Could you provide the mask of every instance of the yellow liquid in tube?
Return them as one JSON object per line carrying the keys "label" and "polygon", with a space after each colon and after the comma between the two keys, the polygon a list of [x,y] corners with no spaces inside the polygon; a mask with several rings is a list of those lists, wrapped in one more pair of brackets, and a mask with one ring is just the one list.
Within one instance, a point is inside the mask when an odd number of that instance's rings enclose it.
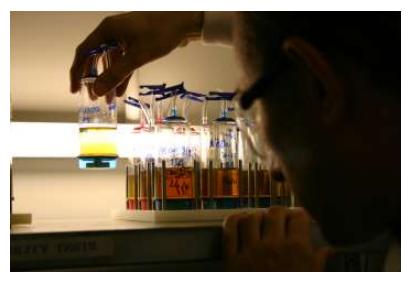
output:
{"label": "yellow liquid in tube", "polygon": [[80,154],[79,158],[80,162],[80,169],[93,168],[116,168],[116,160],[118,156],[117,152],[116,137],[116,127],[112,127],[102,126],[98,127],[92,126],[94,127],[88,127],[80,128],[79,141],[80,139]]}
{"label": "yellow liquid in tube", "polygon": [[80,156],[85,157],[117,157],[117,153],[116,138],[115,139],[116,132],[116,128],[110,127],[89,127],[85,128],[80,128]]}

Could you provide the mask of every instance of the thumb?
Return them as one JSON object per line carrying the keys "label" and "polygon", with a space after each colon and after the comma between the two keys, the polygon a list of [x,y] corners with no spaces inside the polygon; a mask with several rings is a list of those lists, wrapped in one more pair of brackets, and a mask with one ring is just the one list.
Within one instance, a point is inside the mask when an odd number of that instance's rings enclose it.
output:
{"label": "thumb", "polygon": [[132,59],[125,55],[125,56],[121,58],[117,61],[100,75],[95,82],[94,87],[94,92],[99,96],[107,95],[111,96],[115,96],[115,94],[109,94],[108,92],[112,91],[126,79],[132,73],[134,68],[132,64]]}
{"label": "thumb", "polygon": [[332,248],[328,247],[322,247],[324,248],[319,248],[315,253],[314,260],[313,258],[312,271],[315,272],[324,271],[325,269],[326,263],[330,255],[334,254],[334,250]]}

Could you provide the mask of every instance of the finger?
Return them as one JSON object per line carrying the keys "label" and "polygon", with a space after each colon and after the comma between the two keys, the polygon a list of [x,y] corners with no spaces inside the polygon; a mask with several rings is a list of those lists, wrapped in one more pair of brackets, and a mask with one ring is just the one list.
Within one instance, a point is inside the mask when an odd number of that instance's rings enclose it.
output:
{"label": "finger", "polygon": [[125,78],[125,79],[116,89],[116,96],[121,97],[119,96],[123,96],[128,86],[130,80],[132,76],[132,74],[129,75],[129,76]]}
{"label": "finger", "polygon": [[239,218],[239,250],[244,250],[244,249],[253,247],[260,239],[260,235],[261,225],[263,217],[263,213],[253,213],[249,214],[245,217]]}
{"label": "finger", "polygon": [[98,98],[99,97],[92,94],[90,94],[90,98],[92,101],[96,101]]}
{"label": "finger", "polygon": [[[130,79],[132,75],[132,73],[126,77],[123,81],[123,82],[118,85],[115,90],[115,93],[109,93],[111,94],[107,96],[107,101],[110,101],[107,103],[110,103],[114,97],[115,96],[119,97],[122,96],[125,92],[127,88]],[[109,56],[110,61],[110,65],[108,65],[104,66],[104,69],[107,69],[112,65],[116,63],[121,60],[125,53],[125,48],[126,47],[122,46],[120,48],[116,48],[110,51]]]}
{"label": "finger", "polygon": [[128,54],[123,57],[115,62],[98,77],[95,83],[95,93],[100,96],[104,95],[110,91],[117,87],[124,82],[127,77],[130,76],[134,69],[132,62],[132,60]]}
{"label": "finger", "polygon": [[81,78],[88,77],[90,77],[92,72],[91,70],[92,70],[94,62],[94,59],[90,57],[89,57],[85,59],[84,62],[81,74]]}
{"label": "finger", "polygon": [[[107,56],[103,56],[104,60],[102,60],[104,70],[106,70],[117,63],[121,60],[124,54],[124,50],[121,46],[120,48],[116,48],[109,50],[109,52]],[[113,99],[118,95],[117,91],[118,87],[114,88],[106,93],[105,94],[105,99],[107,104],[108,104],[112,103]],[[123,84],[121,82],[120,86]]]}
{"label": "finger", "polygon": [[97,79],[96,86],[96,93],[101,96],[108,91],[115,87],[117,87],[124,82],[127,77],[130,76],[133,71],[143,65],[169,53],[170,50],[164,49],[159,48],[154,52],[149,48],[133,43],[126,46],[127,51],[125,55],[123,56],[108,69]]}
{"label": "finger", "polygon": [[310,232],[311,226],[310,221],[310,217],[304,209],[300,208],[296,208],[294,209],[290,209],[287,216],[287,240],[294,240],[306,242],[310,242],[311,238]]}
{"label": "finger", "polygon": [[114,98],[115,96],[116,98],[116,90],[114,89],[112,90],[106,94],[105,99],[107,104],[111,104]]}
{"label": "finger", "polygon": [[326,264],[329,258],[333,253],[334,255],[334,251],[332,248],[328,247],[324,247],[318,249],[315,254],[312,265],[312,271],[316,272],[323,271],[325,270]]}
{"label": "finger", "polygon": [[243,214],[236,214],[228,217],[225,221],[223,227],[223,250],[224,258],[229,258],[233,257],[237,254],[238,250],[238,223],[240,218],[243,217]]}
{"label": "finger", "polygon": [[90,100],[91,98],[91,101],[94,101],[98,99],[98,97],[94,92],[94,84],[92,80],[93,79],[88,79],[81,82],[81,88],[84,88],[83,93],[83,95],[87,95]]}
{"label": "finger", "polygon": [[108,50],[109,54],[108,55],[103,57],[104,58],[102,61],[104,70],[107,69],[116,62],[118,61],[124,56],[125,52],[125,47],[121,45],[119,45],[119,46],[115,48],[111,48]]}
{"label": "finger", "polygon": [[79,83],[78,90],[78,92],[81,88],[85,88],[86,90],[86,92],[91,100],[95,100],[97,97],[93,92],[93,83],[86,82],[83,84],[81,80],[83,80],[81,79],[88,76],[86,75],[91,73],[91,71],[92,63],[90,58],[87,58],[84,63],[84,65],[82,73],[78,83]]}
{"label": "finger", "polygon": [[94,89],[93,84],[89,83],[90,84],[86,84],[87,91],[89,98],[93,101],[97,100],[98,98],[98,96],[94,94]]}
{"label": "finger", "polygon": [[269,208],[268,212],[264,215],[263,228],[263,233],[262,238],[270,243],[274,244],[278,244],[282,242],[285,238],[285,229],[287,209],[283,207],[279,206],[276,206]]}
{"label": "finger", "polygon": [[80,88],[80,80],[83,73],[84,67],[88,58],[87,53],[90,50],[96,48],[105,41],[104,34],[104,26],[103,21],[92,33],[88,35],[86,39],[77,47],[75,55],[70,71],[70,84],[71,92],[73,93],[77,92]]}

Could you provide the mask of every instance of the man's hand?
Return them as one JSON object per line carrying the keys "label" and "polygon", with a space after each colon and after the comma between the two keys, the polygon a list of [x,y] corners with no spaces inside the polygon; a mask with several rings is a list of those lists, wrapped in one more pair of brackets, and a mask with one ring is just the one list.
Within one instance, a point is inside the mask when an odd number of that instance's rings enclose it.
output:
{"label": "man's hand", "polygon": [[71,83],[71,92],[74,93],[80,89],[80,80],[85,70],[89,68],[90,62],[87,61],[86,52],[91,49],[96,48],[103,43],[115,41],[120,43],[125,52],[124,56],[115,56],[113,65],[107,70],[99,76],[95,83],[95,87],[94,91],[98,96],[102,96],[115,88],[118,96],[122,96],[126,89],[130,76],[135,69],[147,63],[165,55],[191,38],[198,37],[201,32],[203,17],[202,12],[131,12],[105,18],[95,30],[77,47],[75,57],[70,71]]}
{"label": "man's hand", "polygon": [[282,207],[272,207],[266,213],[261,212],[249,214],[243,214],[233,215],[227,218],[224,227],[224,252],[225,268],[229,271],[322,271],[325,266],[325,262],[329,252],[328,248],[315,249],[312,245],[310,231],[311,220],[305,210],[301,209],[290,209]]}

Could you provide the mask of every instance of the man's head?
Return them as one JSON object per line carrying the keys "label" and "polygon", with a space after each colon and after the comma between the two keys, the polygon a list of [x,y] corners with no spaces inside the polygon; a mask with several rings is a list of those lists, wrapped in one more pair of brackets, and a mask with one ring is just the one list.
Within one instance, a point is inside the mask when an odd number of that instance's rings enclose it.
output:
{"label": "man's head", "polygon": [[241,100],[246,108],[256,99],[259,103],[264,123],[262,127],[267,135],[269,144],[277,155],[285,175],[302,203],[319,223],[327,239],[334,244],[344,245],[358,243],[368,240],[392,226],[400,223],[400,13],[336,12],[279,12],[275,13],[239,13],[236,18],[237,22],[234,39],[244,74],[242,89],[256,89]]}

